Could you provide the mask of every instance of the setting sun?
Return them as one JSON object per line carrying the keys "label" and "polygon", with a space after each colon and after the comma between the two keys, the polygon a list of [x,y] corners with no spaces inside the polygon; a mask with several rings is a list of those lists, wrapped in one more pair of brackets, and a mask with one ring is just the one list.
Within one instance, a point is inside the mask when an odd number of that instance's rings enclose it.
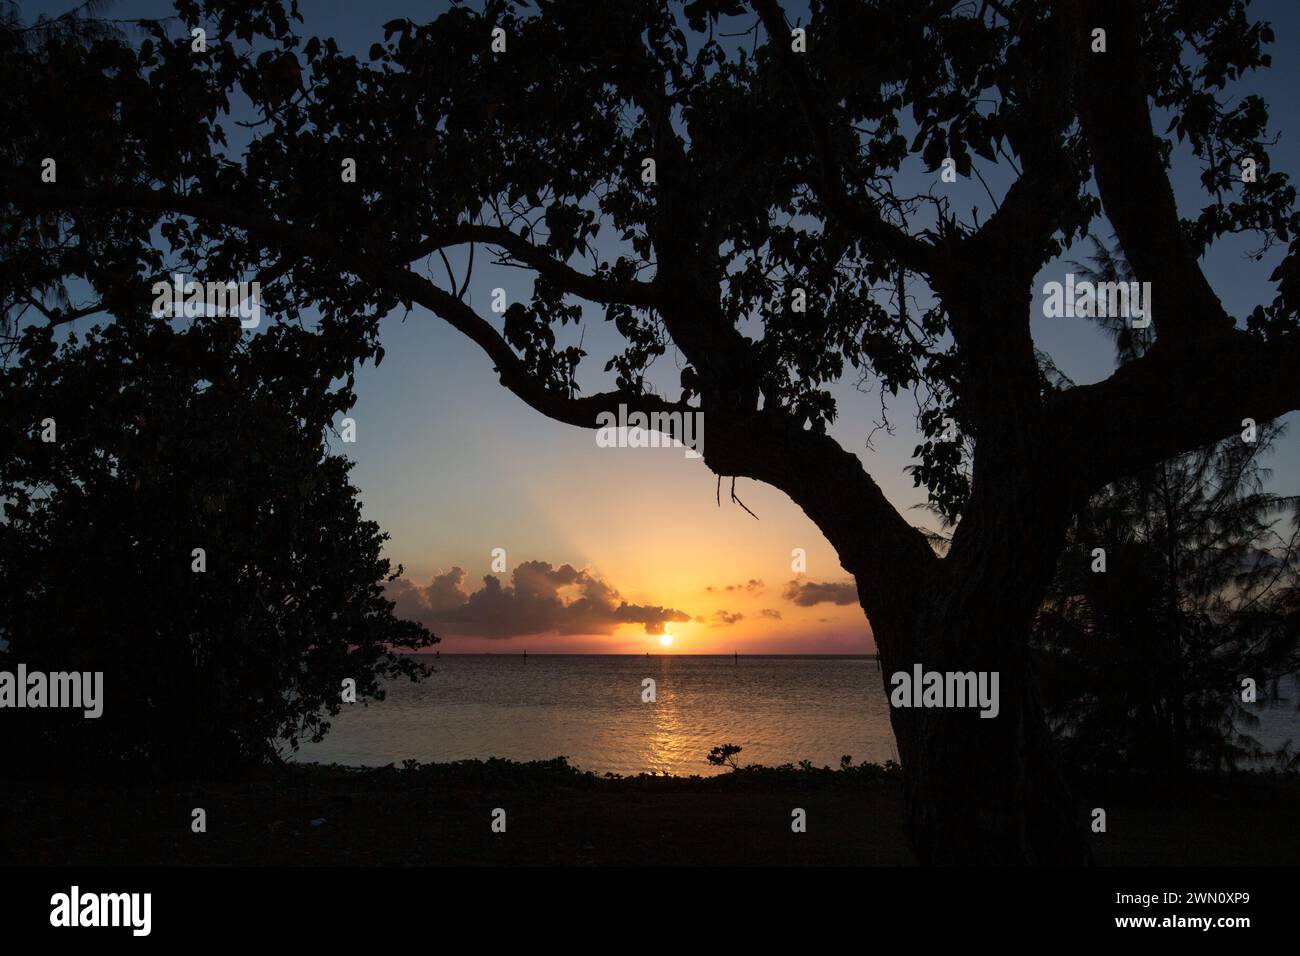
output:
{"label": "setting sun", "polygon": [[659,636],[659,642],[663,647],[671,646],[673,642],[673,634],[665,633]]}

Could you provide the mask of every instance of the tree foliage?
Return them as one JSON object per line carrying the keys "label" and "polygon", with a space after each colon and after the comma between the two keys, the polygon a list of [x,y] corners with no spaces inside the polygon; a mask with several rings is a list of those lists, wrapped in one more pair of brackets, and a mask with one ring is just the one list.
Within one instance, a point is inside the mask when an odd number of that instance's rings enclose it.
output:
{"label": "tree foliage", "polygon": [[[1073,764],[1164,771],[1203,767],[1230,769],[1266,755],[1249,731],[1281,678],[1300,672],[1300,530],[1296,499],[1265,492],[1260,461],[1280,435],[1275,426],[1251,445],[1234,438],[1178,457],[1103,489],[1077,519],[1036,627],[1035,639],[1044,652],[1045,694]],[[1097,547],[1105,552],[1105,573],[1093,571]],[[1243,701],[1243,680],[1250,678],[1258,695]]]}
{"label": "tree foliage", "polygon": [[[1274,422],[1164,461],[1101,489],[1074,520],[1054,580],[1036,622],[1034,641],[1041,654],[1049,712],[1075,765],[1165,772],[1200,767],[1231,769],[1268,755],[1248,731],[1282,678],[1300,672],[1300,498],[1266,491],[1269,472],[1263,463],[1285,435],[1285,427]],[[1113,338],[1119,365],[1138,360],[1152,345],[1151,335],[1112,315],[1092,318]],[[1099,282],[1131,281],[1134,275],[1122,257],[1095,239],[1092,263],[1079,265],[1085,278]],[[1252,701],[1242,699],[1245,678],[1258,688]]]}
{"label": "tree foliage", "polygon": [[[811,4],[808,25],[817,53],[792,62],[776,4],[615,2],[595,17],[583,4],[488,2],[475,10],[458,3],[431,21],[391,20],[363,59],[341,51],[334,38],[303,35],[295,2],[180,0],[178,18],[211,33],[203,53],[171,22],[146,23],[143,43],[107,36],[75,42],[56,32],[36,50],[6,31],[6,190],[32,216],[10,221],[3,272],[7,303],[20,309],[80,278],[95,288],[105,309],[142,302],[148,282],[173,264],[197,275],[266,277],[268,311],[288,319],[318,308],[326,332],[348,338],[359,360],[374,357],[376,320],[399,305],[424,304],[489,350],[506,382],[547,413],[586,423],[587,405],[571,405],[582,349],[560,343],[558,329],[579,319],[578,298],[600,304],[627,347],[603,360],[621,398],[645,394],[647,365],[672,346],[684,355],[680,394],[666,401],[732,408],[820,434],[838,413],[829,385],[853,368],[884,393],[921,391],[916,476],[950,515],[960,514],[970,490],[962,456],[938,437],[949,414],[977,442],[982,424],[970,405],[969,364],[980,356],[953,322],[953,303],[984,291],[973,253],[1002,242],[1002,266],[1024,282],[1097,219],[1102,207],[1088,183],[1099,142],[1088,130],[1083,53],[1074,50],[1068,4]],[[1295,189],[1268,162],[1268,109],[1255,95],[1232,101],[1218,94],[1247,72],[1267,65],[1271,28],[1249,19],[1241,0],[1190,3],[1148,3],[1112,60],[1140,48],[1144,91],[1201,163],[1208,202],[1180,227],[1192,256],[1226,233],[1254,232],[1264,248],[1296,239]],[[532,300],[513,306],[499,332],[464,305],[462,285],[438,288],[403,266],[473,243],[536,271]],[[942,194],[898,195],[894,181],[911,162],[933,171],[948,157],[964,177],[980,165],[1009,165],[1021,174],[991,219],[956,210]],[[1250,317],[1257,335],[1292,334],[1295,248],[1278,270],[1279,296]],[[40,188],[36,175],[44,155],[60,159],[58,184]],[[1242,156],[1257,157],[1262,174],[1248,187],[1236,175]],[[726,40],[722,24],[752,27],[754,44]],[[357,162],[358,183],[341,183],[342,160]],[[247,131],[230,119],[241,108],[258,118]],[[645,157],[657,160],[657,182],[639,176]],[[494,27],[509,39],[505,54],[489,48]],[[790,308],[796,287],[807,292],[807,311]],[[1154,163],[1169,163],[1171,141],[1160,141]],[[114,128],[114,137],[83,137],[85,128]],[[1169,321],[1219,322],[1215,317],[1169,316]],[[776,40],[758,44],[759,19]],[[672,316],[689,303],[695,319]]]}
{"label": "tree foliage", "polygon": [[24,754],[24,765],[106,769],[151,766],[177,772],[209,771],[268,761],[303,739],[321,739],[341,705],[344,679],[355,680],[356,700],[383,699],[382,678],[422,675],[424,667],[394,651],[424,647],[436,640],[422,626],[394,619],[381,585],[399,573],[380,554],[386,535],[363,518],[348,461],[323,444],[331,416],[352,403],[347,388],[330,388],[339,362],[313,333],[283,325],[241,342],[237,320],[200,318],[178,329],[165,319],[125,318],[58,343],[50,326],[27,328],[15,363],[0,371],[0,438],[7,452],[0,460],[0,582],[0,668],[104,673],[103,716],[86,720],[79,711],[8,711],[3,749]]}

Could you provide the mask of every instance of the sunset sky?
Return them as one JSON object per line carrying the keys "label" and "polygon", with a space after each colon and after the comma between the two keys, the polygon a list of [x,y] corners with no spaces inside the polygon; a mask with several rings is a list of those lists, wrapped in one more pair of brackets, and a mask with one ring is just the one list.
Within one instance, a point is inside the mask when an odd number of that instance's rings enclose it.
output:
{"label": "sunset sky", "polygon": [[[718,506],[715,475],[673,448],[598,448],[594,433],[544,419],[496,383],[490,363],[473,344],[419,308],[384,320],[384,365],[364,368],[358,377],[357,443],[332,445],[358,462],[352,477],[362,490],[366,514],[392,535],[387,554],[406,569],[393,594],[404,614],[430,622],[445,652],[786,653],[866,653],[874,650],[857,598],[832,549],[810,521],[779,491],[744,479],[735,490],[757,519],[729,500],[727,479]],[[916,442],[911,399],[895,399],[888,410],[897,434],[875,433],[873,453],[864,446],[881,412],[875,391],[858,392],[851,379],[838,387],[839,417],[831,432],[846,447],[857,452],[893,503],[905,510],[925,500],[904,471]],[[1276,26],[1275,68],[1252,86],[1264,95],[1283,138],[1272,154],[1275,167],[1299,175],[1300,65],[1292,39],[1300,30],[1300,14],[1291,0],[1255,4],[1252,8]],[[445,5],[378,0],[362,4],[305,1],[303,34],[332,35],[363,58],[387,19],[436,15]],[[1045,319],[1038,308],[1033,322],[1036,341],[1077,384],[1100,380],[1113,369],[1112,345],[1085,319]],[[1258,264],[1241,258],[1250,241],[1224,242],[1205,268],[1230,313],[1240,316],[1272,294],[1263,282],[1281,256],[1276,250]],[[617,339],[597,309],[589,309],[584,329],[584,391],[611,387],[601,370]],[[526,273],[484,266],[481,256],[470,285],[472,303],[486,316],[493,287],[504,287],[511,302],[531,289]],[[1300,454],[1294,431],[1273,461],[1276,491],[1300,492]],[[115,3],[108,16],[167,16],[171,5],[152,1]],[[660,360],[651,379],[674,398],[679,359],[671,352]],[[988,205],[979,184],[951,184],[958,209]],[[900,178],[899,193],[926,190],[938,177],[915,168]],[[1192,207],[1195,171],[1176,180],[1184,213]],[[495,547],[506,550],[507,571],[485,586]],[[1070,266],[1056,262],[1043,271],[1035,285],[1063,279]],[[62,12],[70,4],[24,4],[25,15]],[[795,547],[806,550],[806,574],[790,568]],[[664,624],[672,635],[671,648],[659,642]],[[1084,259],[1088,250],[1077,246],[1065,258]],[[921,511],[906,512],[915,523],[929,523]]]}

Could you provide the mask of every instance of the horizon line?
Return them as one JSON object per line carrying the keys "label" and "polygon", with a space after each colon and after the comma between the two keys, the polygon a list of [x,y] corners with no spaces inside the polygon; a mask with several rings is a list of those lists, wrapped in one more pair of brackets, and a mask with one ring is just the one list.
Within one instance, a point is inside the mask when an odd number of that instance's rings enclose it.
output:
{"label": "horizon line", "polygon": [[[752,658],[877,658],[879,653],[749,653],[742,655],[738,652],[728,653],[668,653],[648,651],[644,653],[636,652],[575,652],[553,651],[530,653],[526,650],[504,652],[482,651],[448,651],[446,656],[539,657],[589,657],[593,656],[610,657],[700,657],[734,658],[742,656]],[[398,652],[408,656],[427,656],[431,654],[442,656],[442,651],[435,649],[405,650]]]}

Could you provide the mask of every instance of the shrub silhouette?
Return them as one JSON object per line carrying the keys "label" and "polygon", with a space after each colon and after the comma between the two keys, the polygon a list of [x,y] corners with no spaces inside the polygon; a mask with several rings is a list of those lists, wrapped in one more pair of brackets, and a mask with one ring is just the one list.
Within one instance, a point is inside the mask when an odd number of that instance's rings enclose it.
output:
{"label": "shrub silhouette", "polygon": [[[331,415],[351,405],[350,389],[329,387],[336,365],[326,338],[285,325],[241,343],[232,319],[199,319],[181,332],[158,319],[125,319],[57,347],[49,329],[27,329],[20,362],[0,372],[2,438],[12,451],[0,460],[0,497],[6,501],[0,531],[0,622],[6,642],[0,661],[5,669],[103,671],[104,711],[99,719],[85,719],[80,711],[12,710],[0,748],[23,753],[26,766],[49,762],[76,768],[149,765],[176,772],[212,771],[273,760],[282,748],[322,736],[339,707],[343,680],[355,679],[357,701],[384,696],[378,682],[385,676],[420,676],[423,667],[391,649],[423,647],[437,640],[420,625],[396,620],[381,587],[396,571],[380,554],[386,535],[362,516],[346,458],[330,453],[323,439]],[[54,420],[57,441],[43,441],[41,421]],[[195,548],[205,551],[206,571],[195,572]]]}

